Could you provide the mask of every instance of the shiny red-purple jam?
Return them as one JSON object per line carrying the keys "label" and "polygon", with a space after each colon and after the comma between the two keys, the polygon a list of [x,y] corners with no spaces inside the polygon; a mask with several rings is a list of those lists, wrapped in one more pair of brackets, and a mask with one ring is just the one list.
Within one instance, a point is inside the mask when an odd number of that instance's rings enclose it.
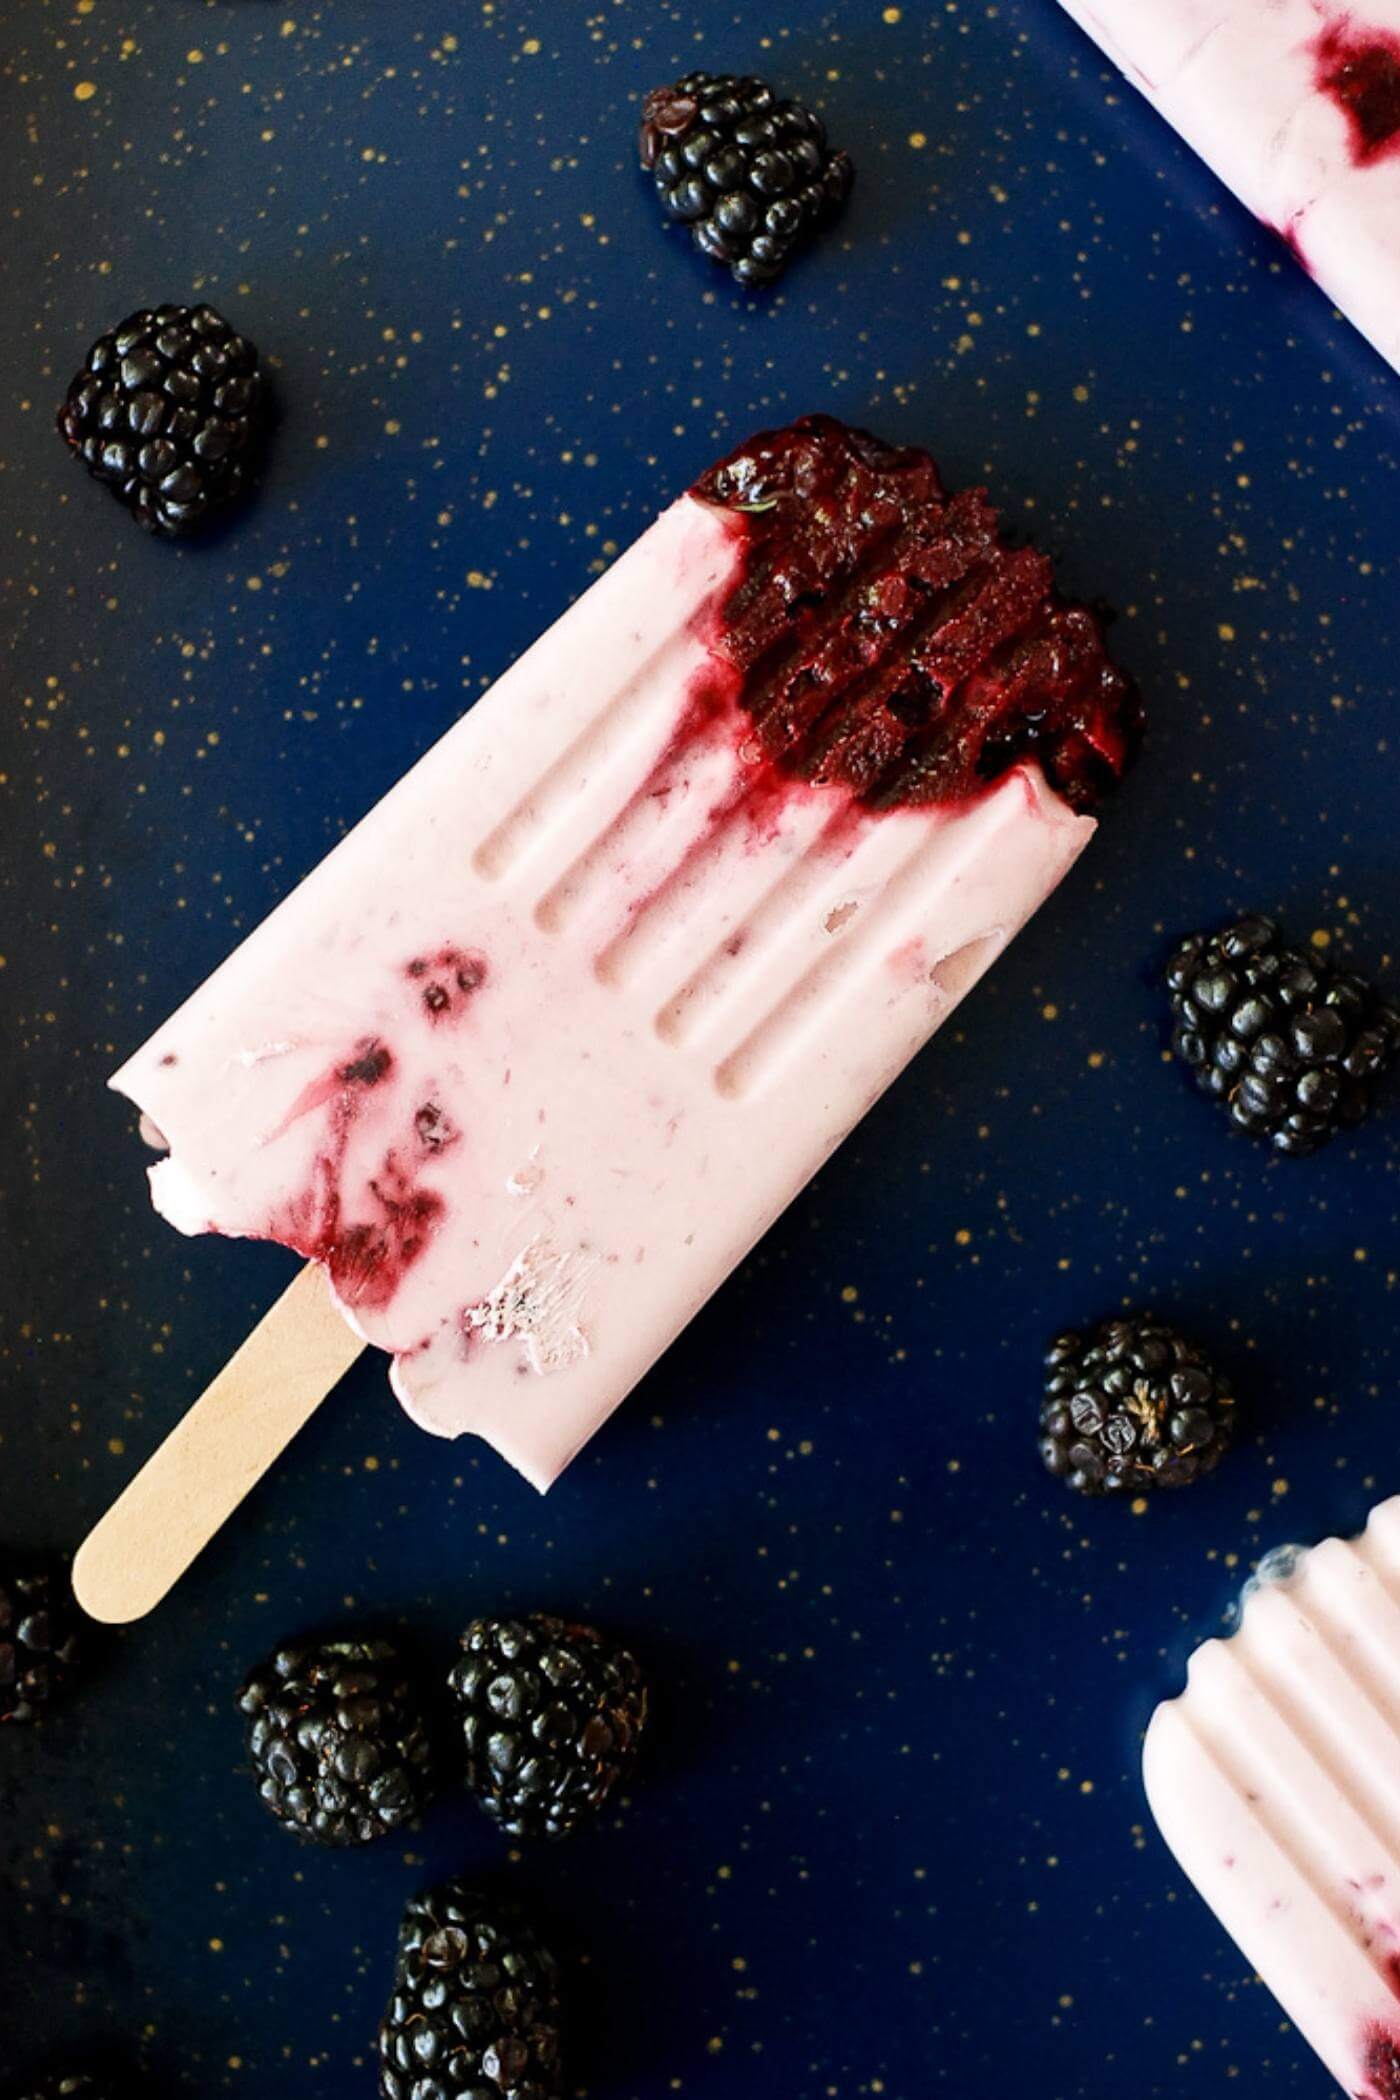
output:
{"label": "shiny red-purple jam", "polygon": [[1317,86],[1337,104],[1348,120],[1352,158],[1358,166],[1366,166],[1389,155],[1400,154],[1400,37],[1386,31],[1367,29],[1350,16],[1324,30],[1315,45]]}
{"label": "shiny red-purple jam", "polygon": [[731,514],[745,541],[742,569],[716,620],[711,646],[738,676],[738,704],[754,722],[762,749],[781,771],[817,783],[845,786],[872,808],[959,802],[1023,761],[1037,760],[1052,786],[1076,809],[1090,809],[1123,772],[1139,740],[1142,710],[1135,686],[1107,655],[1100,621],[1091,610],[1058,595],[1048,559],[1033,548],[1009,545],[983,489],[946,494],[932,458],[915,448],[896,448],[827,417],[810,417],[749,441],[703,476],[691,493]]}
{"label": "shiny red-purple jam", "polygon": [[1378,2027],[1368,2035],[1365,2049],[1364,2068],[1367,2082],[1356,2100],[1400,2100],[1400,2044],[1393,2033]]}

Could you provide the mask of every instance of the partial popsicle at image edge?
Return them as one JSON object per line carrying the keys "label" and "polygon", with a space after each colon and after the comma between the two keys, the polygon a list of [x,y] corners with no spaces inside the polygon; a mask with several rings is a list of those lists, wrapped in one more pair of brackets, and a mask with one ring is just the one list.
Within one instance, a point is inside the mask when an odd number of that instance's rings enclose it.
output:
{"label": "partial popsicle at image edge", "polygon": [[1191,1658],[1186,1691],[1158,1708],[1146,1736],[1143,1773],[1152,1814],[1178,1863],[1286,2013],[1352,2100],[1400,2100],[1400,1497],[1374,1508],[1361,1536],[1271,1556],[1247,1590],[1238,1629],[1229,1639],[1207,1641]]}
{"label": "partial popsicle at image edge", "polygon": [[983,491],[947,495],[928,456],[813,417],[742,445],[671,506],[115,1076],[168,1149],[150,1175],[155,1206],[181,1230],[274,1238],[323,1266],[354,1333],[391,1353],[393,1384],[412,1417],[435,1434],[481,1434],[538,1486],[547,1487],[1049,894],[1094,833],[1093,805],[1128,765],[1140,731],[1137,693],[1107,656],[1098,619],[1057,594],[1045,556],[1007,543]]}
{"label": "partial popsicle at image edge", "polygon": [[1283,238],[1303,267],[1388,362],[1400,371],[1400,0],[1129,0],[1061,0],[1061,4],[1251,212]]}

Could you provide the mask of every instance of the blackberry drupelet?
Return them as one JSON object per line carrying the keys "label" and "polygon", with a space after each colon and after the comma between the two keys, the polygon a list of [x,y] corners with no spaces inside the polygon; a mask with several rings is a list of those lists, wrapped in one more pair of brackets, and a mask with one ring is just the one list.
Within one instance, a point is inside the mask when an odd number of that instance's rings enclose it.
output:
{"label": "blackberry drupelet", "polygon": [[1174,1018],[1172,1050],[1191,1072],[1198,1087],[1224,1105],[1236,1127],[1293,1157],[1311,1153],[1369,1114],[1376,1080],[1400,1056],[1400,1006],[1360,977],[1287,943],[1274,921],[1252,913],[1213,935],[1196,935],[1181,943],[1169,963],[1167,979]]}
{"label": "blackberry drupelet", "polygon": [[461,1636],[462,1655],[448,1679],[458,1705],[466,1754],[466,1779],[490,1815],[511,1835],[565,1837],[601,1805],[634,1756],[647,1713],[647,1695],[640,1667],[630,1653],[609,1643],[595,1630],[540,1613],[519,1620],[478,1619]]}
{"label": "blackberry drupelet", "polygon": [[1076,1491],[1088,1495],[1138,1493],[1150,1488],[1185,1486],[1213,1470],[1233,1439],[1236,1403],[1228,1381],[1203,1352],[1152,1313],[1106,1320],[1086,1335],[1072,1332],[1058,1336],[1047,1353],[1044,1395],[1040,1410],[1040,1452],[1047,1469]]}
{"label": "blackberry drupelet", "polygon": [[186,534],[204,525],[244,495],[258,463],[268,419],[268,396],[256,349],[209,306],[165,305],[138,311],[97,340],[71,384],[56,423],[69,446],[151,532],[170,537]]}
{"label": "blackberry drupelet", "polygon": [[492,1901],[461,1880],[453,1880],[409,1902],[401,1923],[394,1989],[379,2028],[380,2100],[556,2100],[561,2091],[559,1974],[556,1962],[515,1907]]}
{"label": "blackberry drupelet", "polygon": [[63,1692],[79,1654],[79,1615],[70,1597],[66,1578],[51,1571],[25,1571],[0,1566],[0,1725],[30,1723]]}
{"label": "blackberry drupelet", "polygon": [[405,1826],[417,1815],[433,1791],[435,1762],[429,1727],[414,1683],[395,1645],[381,1638],[347,1638],[336,1641],[288,1643],[250,1674],[238,1697],[246,1722],[247,1749],[265,1803],[274,1815],[304,1838],[330,1846],[356,1845]]}
{"label": "blackberry drupelet", "polygon": [[841,209],[852,187],[853,167],[847,154],[829,149],[821,117],[797,102],[778,100],[773,89],[759,78],[697,71],[650,92],[644,100],[639,142],[642,167],[650,172],[664,213],[690,226],[694,244],[748,289],[765,285],[778,278],[796,250]]}

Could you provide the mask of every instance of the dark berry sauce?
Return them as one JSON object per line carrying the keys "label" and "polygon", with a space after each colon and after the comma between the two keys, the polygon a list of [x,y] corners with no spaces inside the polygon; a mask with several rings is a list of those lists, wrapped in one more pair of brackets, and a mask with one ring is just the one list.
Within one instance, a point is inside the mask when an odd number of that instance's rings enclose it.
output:
{"label": "dark berry sauce", "polygon": [[486,981],[487,967],[483,956],[448,945],[429,956],[417,957],[407,965],[406,974],[417,989],[424,1009],[435,1022],[459,1019],[475,993]]}
{"label": "dark berry sauce", "polygon": [[1075,809],[1090,809],[1125,770],[1139,741],[1142,708],[1134,685],[1108,658],[1099,621],[1089,609],[1059,597],[1048,559],[1031,548],[1009,546],[983,489],[946,495],[933,459],[915,448],[896,449],[827,417],[811,417],[749,441],[702,477],[691,494],[730,513],[745,545],[741,572],[716,618],[712,651],[736,675],[738,704],[753,721],[760,751],[787,776],[847,788],[871,809],[965,801],[1022,761],[1037,760],[1052,785]]}
{"label": "dark berry sauce", "polygon": [[1357,2096],[1357,2100],[1400,2100],[1400,2042],[1393,2033],[1376,2026],[1368,2036],[1364,2060],[1364,2069],[1367,2083]]}
{"label": "dark berry sauce", "polygon": [[[450,1144],[458,1134],[435,1102],[420,1107],[409,1120],[413,1143],[388,1143],[376,1171],[359,1181],[346,1174],[346,1160],[351,1138],[368,1113],[381,1114],[378,1091],[395,1070],[393,1054],[378,1037],[357,1042],[353,1056],[339,1061],[302,1091],[282,1128],[313,1112],[325,1115],[325,1135],[314,1162],[309,1184],[269,1221],[266,1235],[325,1265],[340,1297],[349,1305],[382,1310],[392,1299],[404,1275],[425,1249],[447,1208],[438,1192],[417,1185],[403,1155],[429,1156]],[[382,1110],[391,1141],[397,1126],[391,1099]]]}
{"label": "dark berry sauce", "polygon": [[1348,119],[1352,159],[1360,167],[1400,152],[1400,37],[1380,30],[1364,29],[1347,18],[1324,31],[1315,44],[1317,86],[1335,102]]}

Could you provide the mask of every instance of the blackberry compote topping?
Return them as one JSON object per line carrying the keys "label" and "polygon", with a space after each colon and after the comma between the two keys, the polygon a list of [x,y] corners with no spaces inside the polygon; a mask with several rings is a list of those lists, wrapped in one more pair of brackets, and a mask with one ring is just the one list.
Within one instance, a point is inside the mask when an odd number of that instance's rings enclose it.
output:
{"label": "blackberry compote topping", "polygon": [[518,1910],[484,1896],[462,1880],[453,1880],[408,1903],[401,1923],[394,1989],[379,2028],[380,2100],[556,2100],[562,2089],[559,2042],[560,2008],[557,1964]]}
{"label": "blackberry compote topping", "polygon": [[748,289],[773,283],[793,256],[843,205],[853,184],[853,166],[847,154],[829,149],[821,117],[797,102],[779,100],[769,84],[758,78],[696,71],[645,97],[639,136],[641,164],[650,173],[666,216],[690,226],[694,244]]}
{"label": "blackberry compote topping", "polygon": [[1123,773],[1139,742],[1142,710],[1135,686],[1109,659],[1096,614],[1058,595],[1048,559],[1031,547],[1009,547],[984,489],[945,494],[934,460],[916,448],[897,448],[822,415],[753,438],[701,477],[691,494],[732,514],[746,550],[740,578],[718,616],[712,648],[736,672],[738,704],[753,718],[763,751],[779,768],[814,782],[844,785],[874,808],[964,801],[1020,762],[1037,761],[1050,784],[1077,810],[1088,810]]}
{"label": "blackberry compote topping", "polygon": [[1221,1103],[1237,1127],[1292,1157],[1311,1153],[1370,1113],[1376,1080],[1400,1058],[1400,1005],[1358,976],[1287,942],[1273,920],[1251,913],[1212,935],[1197,934],[1180,943],[1168,966],[1167,978],[1174,1021],[1172,1048],[1203,1091]]}
{"label": "blackberry compote topping", "polygon": [[96,478],[106,483],[146,529],[163,536],[182,536],[204,525],[243,496],[256,468],[267,423],[268,403],[257,350],[211,307],[167,305],[137,311],[93,345],[57,416],[59,432]]}
{"label": "blackberry compote topping", "polygon": [[1040,1452],[1048,1471],[1085,1496],[1135,1494],[1151,1488],[1185,1486],[1213,1470],[1233,1439],[1236,1403],[1228,1381],[1200,1350],[1152,1313],[1107,1320],[1087,1334],[1070,1332],[1058,1336],[1047,1351],[1044,1395],[1040,1411]]}
{"label": "blackberry compote topping", "polygon": [[433,1789],[434,1761],[429,1729],[416,1688],[395,1646],[382,1638],[347,1638],[335,1641],[288,1643],[250,1674],[238,1697],[246,1722],[247,1751],[268,1809],[301,1837],[330,1846],[354,1846],[403,1827],[419,1813]]}
{"label": "blackberry compote topping", "polygon": [[30,1571],[0,1566],[0,1725],[32,1723],[63,1691],[77,1659],[79,1614],[73,1604],[66,1579],[49,1570]]}
{"label": "blackberry compote topping", "polygon": [[459,1709],[466,1756],[466,1781],[493,1819],[512,1835],[563,1837],[598,1810],[634,1756],[648,1709],[641,1669],[630,1653],[607,1642],[595,1629],[537,1613],[524,1619],[478,1619],[461,1636],[462,1655],[448,1679]]}

